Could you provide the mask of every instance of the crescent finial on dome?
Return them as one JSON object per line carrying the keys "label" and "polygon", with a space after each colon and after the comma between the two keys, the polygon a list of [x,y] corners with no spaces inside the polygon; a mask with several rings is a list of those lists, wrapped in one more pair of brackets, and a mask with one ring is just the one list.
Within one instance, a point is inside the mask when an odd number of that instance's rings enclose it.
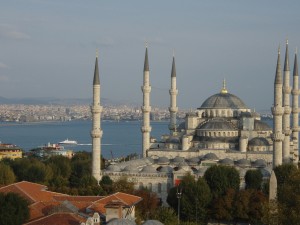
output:
{"label": "crescent finial on dome", "polygon": [[224,94],[228,93],[228,92],[226,88],[226,81],[224,77],[223,82],[223,86],[221,90],[221,93]]}

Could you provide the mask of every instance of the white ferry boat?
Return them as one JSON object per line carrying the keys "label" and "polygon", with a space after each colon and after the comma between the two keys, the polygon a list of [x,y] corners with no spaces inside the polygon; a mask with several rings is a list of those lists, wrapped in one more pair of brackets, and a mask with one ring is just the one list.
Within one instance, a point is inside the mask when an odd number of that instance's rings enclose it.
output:
{"label": "white ferry boat", "polygon": [[66,139],[66,140],[60,142],[57,144],[70,145],[77,145],[77,141],[73,140]]}

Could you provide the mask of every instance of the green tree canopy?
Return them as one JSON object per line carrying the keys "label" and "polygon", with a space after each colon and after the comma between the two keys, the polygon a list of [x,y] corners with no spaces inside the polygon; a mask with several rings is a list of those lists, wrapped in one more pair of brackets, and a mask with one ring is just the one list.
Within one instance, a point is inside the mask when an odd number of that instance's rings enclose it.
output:
{"label": "green tree canopy", "polygon": [[255,170],[248,170],[245,175],[246,190],[247,189],[253,189],[260,190],[262,187],[262,181],[263,177],[261,171],[257,169]]}
{"label": "green tree canopy", "polygon": [[134,183],[127,180],[129,179],[125,176],[124,176],[122,177],[121,177],[113,183],[112,188],[114,193],[115,192],[122,192],[132,194],[134,190]]}
{"label": "green tree canopy", "polygon": [[157,220],[161,222],[165,225],[172,225],[177,224],[177,216],[173,208],[167,207],[158,207],[155,212],[153,216],[153,219]]}
{"label": "green tree canopy", "polygon": [[29,218],[29,212],[28,203],[26,199],[15,193],[10,193],[4,194],[6,193],[0,193],[0,225],[13,225],[22,224],[28,220]]}
{"label": "green tree canopy", "polygon": [[178,206],[177,190],[182,190],[181,200],[180,215],[180,219],[187,221],[194,221],[202,223],[206,223],[208,214],[207,213],[207,207],[211,200],[211,193],[209,187],[204,179],[200,178],[196,181],[194,177],[190,174],[186,174],[188,175],[184,176],[179,186],[180,187],[173,187],[170,191],[168,195],[167,200],[168,204],[176,211]]}
{"label": "green tree canopy", "polygon": [[204,177],[206,181],[209,186],[212,193],[214,197],[217,197],[226,193],[227,189],[231,188],[238,191],[240,183],[240,179],[238,171],[233,167],[220,165],[214,165],[207,169],[204,175]]}
{"label": "green tree canopy", "polygon": [[7,185],[15,182],[16,178],[14,173],[10,166],[0,162],[0,186],[3,185]]}

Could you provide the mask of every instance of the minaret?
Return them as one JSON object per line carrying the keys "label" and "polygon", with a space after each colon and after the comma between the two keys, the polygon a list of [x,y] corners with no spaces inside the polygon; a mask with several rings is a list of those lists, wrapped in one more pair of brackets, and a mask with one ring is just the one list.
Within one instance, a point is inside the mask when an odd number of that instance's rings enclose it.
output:
{"label": "minaret", "polygon": [[176,130],[176,118],[178,110],[177,103],[177,98],[178,90],[176,86],[176,74],[175,61],[175,57],[173,52],[173,58],[171,76],[171,89],[169,90],[170,98],[170,105],[169,109],[170,115],[170,122],[169,126],[170,134],[173,135],[173,134]]}
{"label": "minaret", "polygon": [[298,163],[299,159],[299,146],[298,148],[299,140],[299,126],[298,128],[299,120],[299,111],[298,106],[299,88],[298,90],[299,82],[297,58],[297,50],[296,50],[294,62],[293,76],[293,80],[292,99],[292,117],[293,125],[292,132],[292,136],[294,144],[294,148],[293,157],[294,163]]}
{"label": "minaret", "polygon": [[102,134],[101,125],[101,117],[102,107],[100,104],[100,81],[99,77],[98,60],[98,52],[97,52],[95,64],[94,76],[93,81],[93,104],[91,107],[92,117],[93,123],[91,132],[92,142],[92,174],[94,178],[98,181],[100,181],[101,177],[101,141]]}
{"label": "minaret", "polygon": [[282,164],[282,142],[284,138],[284,136],[282,132],[282,117],[283,113],[282,100],[282,78],[280,62],[280,47],[278,50],[278,56],[277,63],[275,80],[274,85],[274,106],[272,107],[273,121],[273,169],[277,166]]}
{"label": "minaret", "polygon": [[147,45],[146,47],[145,58],[144,65],[143,82],[143,86],[141,87],[143,94],[143,105],[141,109],[142,109],[143,115],[143,125],[141,128],[143,144],[143,157],[147,157],[147,151],[150,147],[150,134],[151,130],[150,121],[150,114],[151,110],[150,101],[150,96],[151,88],[149,78],[149,74],[150,76],[149,69],[148,54]]}
{"label": "minaret", "polygon": [[283,105],[284,109],[283,122],[283,132],[285,136],[284,135],[283,148],[283,162],[285,163],[289,163],[290,161],[290,137],[291,133],[290,120],[291,113],[290,102],[291,87],[290,86],[290,74],[289,59],[288,44],[288,40],[286,40],[286,49],[284,67],[284,72],[283,93]]}

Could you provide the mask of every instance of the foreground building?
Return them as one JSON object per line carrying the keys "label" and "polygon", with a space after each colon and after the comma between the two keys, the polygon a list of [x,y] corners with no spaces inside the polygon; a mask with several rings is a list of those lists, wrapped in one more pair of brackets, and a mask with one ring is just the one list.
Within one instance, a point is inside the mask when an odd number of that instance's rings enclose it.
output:
{"label": "foreground building", "polygon": [[22,158],[23,153],[22,149],[17,146],[13,144],[9,144],[3,143],[0,142],[0,160],[4,159],[5,158],[11,159],[13,160],[18,158]]}
{"label": "foreground building", "polygon": [[26,225],[42,224],[47,225],[57,224],[64,225],[74,224],[89,225],[100,225],[100,220],[107,222],[117,219],[127,219],[131,221],[135,221],[135,208],[136,204],[143,200],[140,197],[120,192],[107,196],[72,196],[55,192],[48,191],[46,186],[35,183],[24,181],[5,186],[0,188],[0,193],[7,193],[11,192],[19,194],[29,202],[30,216],[30,221]]}
{"label": "foreground building", "polygon": [[[124,176],[135,183],[136,189],[145,187],[157,193],[164,203],[169,189],[178,183],[188,171],[196,177],[203,176],[207,168],[216,164],[235,166],[240,173],[241,187],[244,187],[244,176],[247,170],[259,168],[266,180],[270,177],[272,168],[283,163],[298,162],[298,137],[299,133],[298,122],[298,78],[297,55],[295,55],[293,78],[293,91],[290,87],[288,52],[288,43],[286,43],[286,54],[284,66],[284,78],[282,77],[280,63],[280,50],[278,56],[274,86],[274,105],[272,109],[274,121],[273,129],[266,123],[262,121],[260,115],[251,109],[237,96],[228,91],[225,79],[220,92],[208,97],[199,108],[187,114],[184,122],[178,125],[176,120],[177,106],[176,96],[177,96],[175,60],[173,55],[170,95],[170,122],[169,126],[170,134],[163,135],[161,140],[157,141],[150,137],[151,130],[149,114],[151,110],[150,103],[150,95],[151,89],[148,56],[148,49],[146,48],[144,67],[142,93],[143,91],[143,125],[141,129],[143,140],[143,158],[108,166],[101,174],[110,176],[114,180]],[[292,93],[293,100],[292,109],[290,106],[290,93]],[[293,111],[293,125],[288,124]]]}

